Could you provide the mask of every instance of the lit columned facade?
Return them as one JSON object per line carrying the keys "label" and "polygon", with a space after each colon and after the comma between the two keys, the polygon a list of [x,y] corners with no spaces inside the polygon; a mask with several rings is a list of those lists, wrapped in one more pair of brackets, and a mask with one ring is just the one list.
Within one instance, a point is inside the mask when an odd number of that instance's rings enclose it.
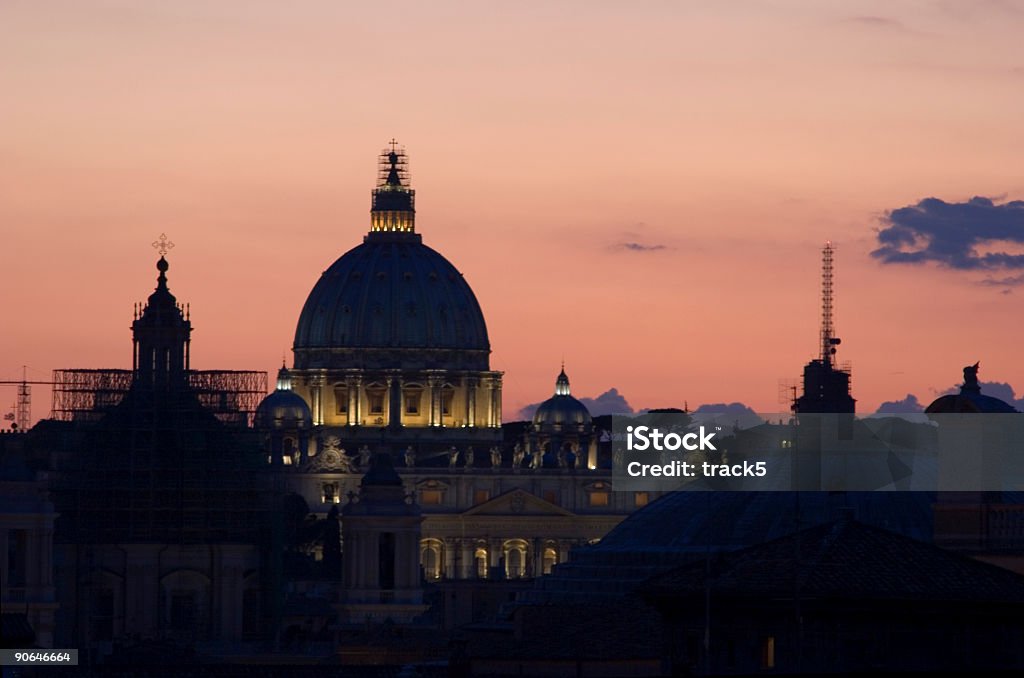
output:
{"label": "lit columned facade", "polygon": [[393,146],[381,154],[379,181],[372,198],[371,228],[361,244],[345,253],[324,272],[308,297],[297,324],[292,375],[295,391],[309,403],[314,426],[332,430],[344,444],[387,444],[395,454],[412,445],[421,456],[441,456],[451,444],[490,444],[500,439],[502,374],[489,367],[490,346],[484,317],[475,296],[460,272],[440,254],[424,244],[415,229],[414,191],[410,188],[405,152]]}
{"label": "lit columned facade", "polygon": [[[461,273],[439,253],[425,245],[415,228],[414,192],[410,187],[405,153],[393,146],[381,154],[378,184],[373,192],[370,230],[359,244],[335,261],[312,288],[295,328],[294,365],[279,374],[278,389],[261,403],[254,420],[267,458],[283,471],[283,491],[300,496],[318,518],[340,508],[343,533],[341,619],[410,619],[421,611],[419,579],[439,585],[475,586],[471,580],[506,581],[514,588],[566,561],[571,549],[599,540],[631,512],[654,498],[652,493],[613,493],[609,465],[598,458],[594,422],[583,404],[571,396],[565,371],[558,376],[555,394],[540,407],[534,420],[502,429],[502,373],[489,369],[490,344],[482,309]],[[446,619],[445,625],[478,617],[475,606]],[[307,545],[306,555],[318,559],[317,545]],[[376,501],[386,488],[391,503]]]}

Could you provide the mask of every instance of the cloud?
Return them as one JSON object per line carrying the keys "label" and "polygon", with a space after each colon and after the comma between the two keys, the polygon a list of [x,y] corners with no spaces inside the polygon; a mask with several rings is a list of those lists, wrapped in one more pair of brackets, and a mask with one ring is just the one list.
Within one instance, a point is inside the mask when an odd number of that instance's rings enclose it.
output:
{"label": "cloud", "polygon": [[[1000,399],[1008,403],[1018,410],[1024,412],[1024,396],[1018,399],[1014,389],[1009,383],[1001,382],[979,382],[982,394]],[[939,395],[956,394],[960,392],[960,385],[958,384],[941,392]]]}
{"label": "cloud", "polygon": [[592,416],[599,416],[609,414],[630,414],[634,411],[624,396],[620,394],[616,388],[612,388],[595,398],[580,398],[580,400],[588,409]]}
{"label": "cloud", "polygon": [[704,418],[697,415],[715,415],[715,421],[723,423],[728,422],[737,424],[742,427],[752,427],[765,423],[763,419],[750,407],[740,402],[703,404],[692,412],[700,420]]}
{"label": "cloud", "polygon": [[[1013,201],[996,204],[991,198],[975,197],[963,203],[949,203],[936,198],[927,198],[915,204],[892,210],[882,219],[887,226],[876,233],[879,247],[870,254],[884,264],[924,264],[932,262],[945,267],[961,270],[1024,270],[1024,255],[1001,251],[978,251],[982,248],[997,249],[1017,244],[1024,245],[1024,201]],[[1020,284],[1020,277],[1004,279],[1017,280],[1014,284]]]}
{"label": "cloud", "polygon": [[[614,386],[595,398],[583,397],[578,398],[587,408],[591,415],[595,417],[610,414],[633,414],[634,410],[627,400]],[[537,402],[525,406],[519,410],[518,415],[519,420],[530,420],[543,402]]]}
{"label": "cloud", "polygon": [[[1024,397],[1019,398],[1010,384],[1002,382],[979,382],[982,394],[1003,400],[1018,410],[1024,412]],[[904,399],[900,400],[883,402],[875,412],[879,414],[895,414],[918,413],[923,412],[924,406],[916,395],[908,393]],[[957,384],[940,391],[932,391],[934,398],[946,395],[959,393],[961,384]]]}
{"label": "cloud", "polygon": [[[1024,285],[1024,274],[1014,276],[999,278],[988,278],[978,281],[980,285],[988,286],[1007,287]],[[1008,290],[1003,290],[1003,294],[1011,292]]]}
{"label": "cloud", "polygon": [[924,411],[924,407],[919,401],[917,396],[908,393],[904,399],[893,401],[886,401],[881,404],[877,410],[878,414],[891,414],[920,413]]}
{"label": "cloud", "polygon": [[906,30],[906,26],[898,20],[889,17],[870,15],[858,16],[848,17],[846,21],[852,23],[870,27],[890,29]]}
{"label": "cloud", "polygon": [[727,404],[723,403],[707,404],[703,404],[694,410],[694,413],[709,413],[735,415],[756,415],[756,412],[748,406],[740,402],[735,402]]}
{"label": "cloud", "polygon": [[669,249],[665,244],[656,244],[650,245],[637,242],[621,242],[612,246],[612,250],[639,252],[649,252]]}

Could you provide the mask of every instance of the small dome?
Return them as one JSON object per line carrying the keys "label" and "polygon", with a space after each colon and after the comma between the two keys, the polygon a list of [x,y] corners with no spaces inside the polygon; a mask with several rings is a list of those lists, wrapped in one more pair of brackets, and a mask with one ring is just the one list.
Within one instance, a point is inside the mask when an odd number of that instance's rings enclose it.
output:
{"label": "small dome", "polygon": [[255,427],[262,429],[305,429],[310,427],[312,419],[310,408],[302,397],[292,391],[290,376],[287,370],[282,366],[278,375],[277,389],[262,400],[255,411]]}
{"label": "small dome", "polygon": [[1017,413],[1016,409],[1004,401],[995,397],[979,394],[961,393],[955,395],[951,394],[940,397],[931,403],[924,411],[928,414],[944,414],[985,413]]}
{"label": "small dome", "polygon": [[575,430],[581,427],[588,428],[592,426],[592,418],[585,405],[571,395],[568,378],[563,368],[556,381],[555,395],[542,403],[534,414],[533,424],[536,429],[543,431],[566,430]]}

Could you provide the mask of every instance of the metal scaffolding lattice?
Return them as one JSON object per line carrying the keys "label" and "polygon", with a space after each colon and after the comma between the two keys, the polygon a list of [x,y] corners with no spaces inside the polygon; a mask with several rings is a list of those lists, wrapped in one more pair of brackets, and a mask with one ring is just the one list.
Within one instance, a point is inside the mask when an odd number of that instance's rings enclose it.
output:
{"label": "metal scaffolding lattice", "polygon": [[[52,416],[56,420],[90,422],[99,420],[103,414],[118,404],[129,390],[133,380],[133,371],[122,369],[59,369],[53,371]],[[251,424],[257,406],[267,392],[268,377],[265,371],[192,370],[188,374],[188,384],[202,405],[224,423],[247,426]]]}

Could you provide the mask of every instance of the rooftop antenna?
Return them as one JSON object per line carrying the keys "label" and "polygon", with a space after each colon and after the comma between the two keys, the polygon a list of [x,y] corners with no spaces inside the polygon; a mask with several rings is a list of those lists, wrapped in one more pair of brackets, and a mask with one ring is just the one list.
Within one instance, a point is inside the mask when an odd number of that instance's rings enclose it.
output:
{"label": "rooftop antenna", "polygon": [[822,251],[822,312],[821,335],[821,350],[820,361],[827,366],[831,366],[836,352],[836,347],[842,342],[839,338],[834,336],[835,332],[833,322],[833,249],[831,241],[826,241]]}

